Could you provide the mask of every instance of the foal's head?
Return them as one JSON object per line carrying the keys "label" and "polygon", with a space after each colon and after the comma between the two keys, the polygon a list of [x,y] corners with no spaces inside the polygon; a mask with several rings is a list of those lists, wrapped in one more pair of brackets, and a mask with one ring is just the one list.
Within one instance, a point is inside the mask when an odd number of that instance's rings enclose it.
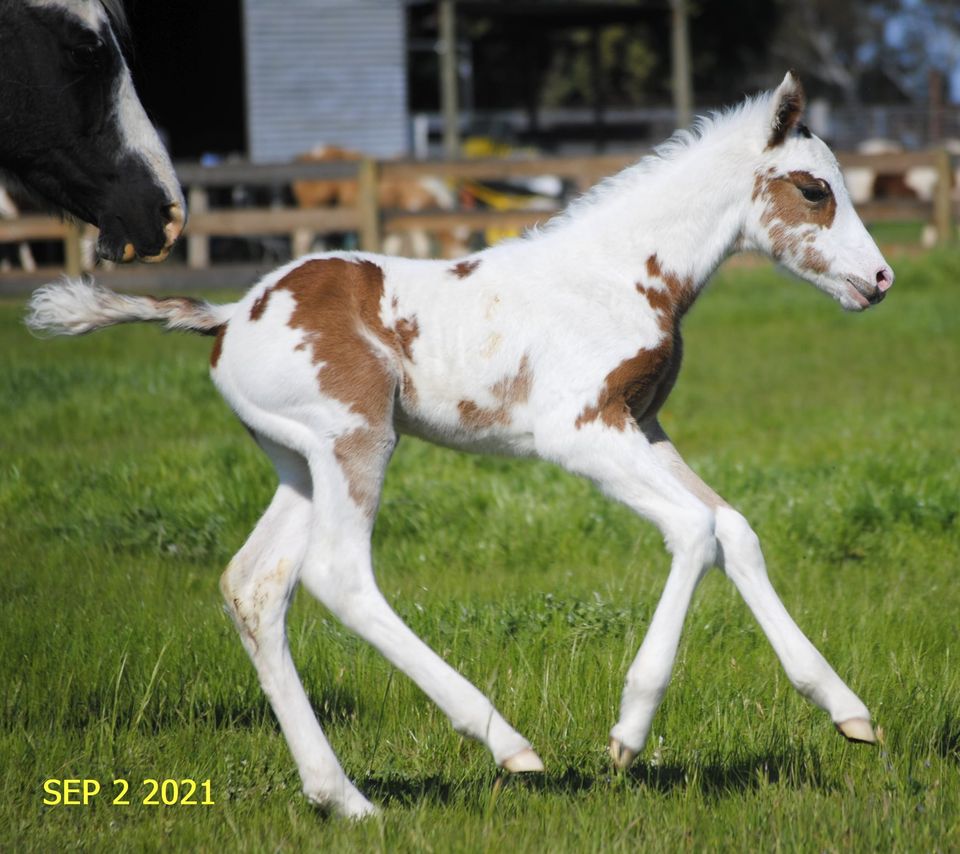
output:
{"label": "foal's head", "polygon": [[800,82],[789,72],[775,92],[758,106],[765,108],[762,140],[755,140],[763,149],[757,161],[750,209],[744,234],[746,245],[765,251],[784,266],[838,300],[845,309],[860,311],[883,300],[895,277],[856,212],[844,184],[840,167],[825,143],[809,131],[801,120],[806,99]]}
{"label": "foal's head", "polygon": [[118,33],[124,27],[120,0],[0,0],[0,166],[45,200],[100,228],[99,254],[113,260],[161,260],[179,235],[184,221],[184,201],[171,162],[136,95],[124,57]]}

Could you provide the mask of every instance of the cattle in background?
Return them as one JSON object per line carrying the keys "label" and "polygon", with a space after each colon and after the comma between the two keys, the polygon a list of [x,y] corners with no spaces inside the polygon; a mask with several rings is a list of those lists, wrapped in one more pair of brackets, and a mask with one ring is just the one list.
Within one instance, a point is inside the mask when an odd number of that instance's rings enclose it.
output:
{"label": "cattle in background", "polygon": [[[414,213],[432,210],[453,211],[457,206],[456,192],[440,178],[428,177],[413,180],[379,177],[377,205],[381,210]],[[382,248],[386,253],[422,258],[434,257],[455,258],[468,252],[469,231],[462,227],[429,233],[420,229],[386,236]],[[291,190],[300,208],[342,207],[356,207],[359,199],[359,184],[355,178],[337,179],[306,179],[293,182]],[[332,145],[320,145],[296,158],[298,162],[360,162],[364,158],[360,152]]]}
{"label": "cattle in background", "polygon": [[[933,201],[938,179],[937,170],[932,166],[912,166],[901,172],[879,172],[871,166],[851,166],[843,169],[844,179],[854,203],[859,204],[882,200],[912,199],[928,203]],[[862,142],[856,149],[859,154],[877,155],[902,153],[904,149],[900,143],[884,139],[870,139]],[[921,240],[925,247],[932,247],[937,241],[936,227],[931,224],[924,224]],[[960,186],[960,170],[954,177],[954,187]],[[954,153],[960,153],[960,141],[955,141]],[[948,141],[946,148],[951,151],[951,145]]]}

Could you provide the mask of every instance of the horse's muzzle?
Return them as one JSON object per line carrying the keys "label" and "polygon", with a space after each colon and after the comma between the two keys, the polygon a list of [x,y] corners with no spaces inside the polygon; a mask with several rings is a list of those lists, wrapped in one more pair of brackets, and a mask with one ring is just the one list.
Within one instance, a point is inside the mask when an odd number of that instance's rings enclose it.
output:
{"label": "horse's muzzle", "polygon": [[186,212],[181,201],[163,204],[161,218],[163,222],[161,240],[146,241],[129,234],[122,234],[123,227],[118,222],[120,234],[110,234],[111,229],[107,226],[102,226],[98,247],[98,254],[105,259],[125,263],[137,260],[147,263],[157,263],[164,260],[182,233],[186,220]]}

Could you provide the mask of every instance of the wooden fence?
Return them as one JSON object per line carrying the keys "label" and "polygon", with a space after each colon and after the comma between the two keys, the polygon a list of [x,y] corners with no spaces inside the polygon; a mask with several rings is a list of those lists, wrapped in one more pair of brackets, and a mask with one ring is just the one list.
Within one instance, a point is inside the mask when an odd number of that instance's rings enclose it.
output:
{"label": "wooden fence", "polygon": [[[635,161],[637,156],[603,155],[580,157],[549,157],[439,162],[379,161],[368,160],[268,165],[233,163],[207,167],[194,164],[178,164],[177,171],[188,198],[189,218],[183,241],[187,248],[181,264],[172,259],[162,266],[167,274],[174,277],[177,270],[206,270],[211,266],[210,239],[217,237],[263,238],[273,236],[288,237],[292,256],[307,252],[317,237],[335,234],[356,233],[359,248],[378,252],[385,236],[415,229],[428,231],[449,230],[464,226],[472,232],[493,228],[521,230],[551,217],[553,210],[431,210],[417,213],[379,209],[377,187],[381,180],[440,178],[451,182],[504,180],[546,175],[561,177],[579,192]],[[945,149],[924,152],[870,155],[842,154],[839,158],[843,169],[872,169],[876,174],[902,176],[915,167],[936,171],[932,201],[909,198],[880,199],[856,205],[865,223],[914,220],[934,225],[939,243],[954,239],[956,216],[953,194],[953,161]],[[289,188],[296,180],[353,180],[358,182],[357,204],[349,207],[303,209],[280,203],[257,207],[213,206],[210,199],[224,188],[272,188],[274,199],[290,198]],[[50,217],[31,215],[0,221],[0,243],[31,241],[63,241],[65,271],[75,276],[86,267],[81,241],[95,239],[96,229]]]}

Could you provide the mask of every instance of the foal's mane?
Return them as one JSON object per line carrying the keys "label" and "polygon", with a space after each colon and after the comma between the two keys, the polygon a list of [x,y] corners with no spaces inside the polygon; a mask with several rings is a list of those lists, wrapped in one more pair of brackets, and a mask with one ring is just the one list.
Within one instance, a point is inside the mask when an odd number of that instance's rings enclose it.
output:
{"label": "foal's mane", "polygon": [[605,178],[578,197],[571,201],[565,209],[539,228],[532,229],[528,234],[532,237],[562,227],[590,208],[628,187],[634,187],[643,176],[657,174],[687,153],[697,149],[720,134],[734,131],[739,126],[750,126],[759,110],[766,107],[772,93],[767,92],[748,97],[737,105],[698,116],[690,129],[678,129],[664,142],[656,146],[636,163],[611,176]]}

